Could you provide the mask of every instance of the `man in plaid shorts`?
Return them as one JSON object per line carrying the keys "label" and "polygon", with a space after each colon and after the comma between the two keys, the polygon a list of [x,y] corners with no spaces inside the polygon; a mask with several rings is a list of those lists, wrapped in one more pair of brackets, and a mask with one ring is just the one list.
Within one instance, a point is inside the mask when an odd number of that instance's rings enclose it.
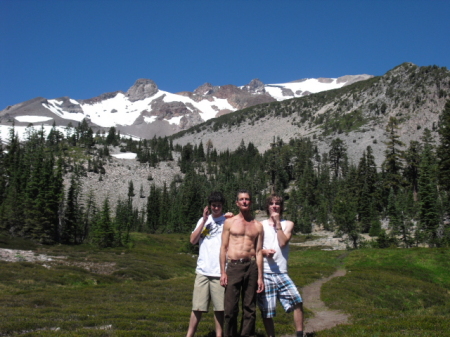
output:
{"label": "man in plaid shorts", "polygon": [[265,291],[258,295],[258,303],[262,316],[266,332],[269,337],[275,337],[275,332],[273,318],[276,314],[276,299],[278,298],[285,311],[294,313],[294,321],[296,329],[296,336],[303,336],[303,314],[302,299],[295,285],[287,273],[287,265],[289,250],[289,242],[292,236],[294,225],[291,221],[282,220],[283,206],[283,197],[273,194],[267,200],[266,205],[266,209],[269,219],[263,221],[264,236],[263,247],[264,285]]}

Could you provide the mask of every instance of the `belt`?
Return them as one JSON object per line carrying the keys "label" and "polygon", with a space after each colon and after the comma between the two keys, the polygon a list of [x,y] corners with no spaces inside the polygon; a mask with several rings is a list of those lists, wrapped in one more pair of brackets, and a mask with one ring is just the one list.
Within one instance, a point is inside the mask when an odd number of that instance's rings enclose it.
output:
{"label": "belt", "polygon": [[242,263],[246,263],[252,261],[254,261],[256,259],[255,256],[253,256],[249,258],[233,259],[228,259],[227,262],[230,263],[235,263],[233,264]]}

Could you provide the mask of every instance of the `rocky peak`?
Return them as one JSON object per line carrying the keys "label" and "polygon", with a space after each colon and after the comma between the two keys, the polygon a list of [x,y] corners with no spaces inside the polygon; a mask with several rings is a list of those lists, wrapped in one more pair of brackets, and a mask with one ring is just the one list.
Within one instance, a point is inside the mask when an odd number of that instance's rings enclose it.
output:
{"label": "rocky peak", "polygon": [[155,82],[149,79],[138,79],[132,87],[127,91],[127,95],[130,101],[132,102],[145,99],[152,96],[158,92],[158,87]]}
{"label": "rocky peak", "polygon": [[245,85],[242,89],[248,92],[253,93],[260,94],[264,94],[265,92],[265,86],[263,82],[258,79],[253,79],[249,84]]}
{"label": "rocky peak", "polygon": [[81,107],[78,103],[74,103],[74,100],[72,100],[68,97],[66,96],[56,99],[63,102],[60,105],[61,108],[70,113],[83,113],[83,111]]}
{"label": "rocky peak", "polygon": [[205,83],[194,90],[194,94],[196,94],[202,96],[210,95],[216,92],[218,88],[217,86],[214,86],[210,83]]}

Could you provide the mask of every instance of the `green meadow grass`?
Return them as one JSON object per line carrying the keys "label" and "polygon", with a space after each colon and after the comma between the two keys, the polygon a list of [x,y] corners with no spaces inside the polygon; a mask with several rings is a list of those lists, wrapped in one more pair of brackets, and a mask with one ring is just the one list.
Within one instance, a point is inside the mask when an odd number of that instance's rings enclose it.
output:
{"label": "green meadow grass", "polygon": [[[180,234],[164,235],[150,235],[133,233],[133,247],[100,250],[86,245],[76,246],[37,246],[31,247],[41,253],[67,257],[64,263],[54,262],[49,270],[41,263],[18,262],[14,263],[0,262],[0,336],[184,336],[187,330],[191,306],[191,298],[195,275],[196,255],[181,252],[180,248],[185,247],[189,236]],[[321,278],[329,276],[339,267],[345,266],[348,272],[345,277],[337,278],[324,285],[323,300],[331,307],[342,310],[352,315],[352,325],[342,326],[317,333],[317,336],[406,336],[444,336],[449,329],[450,270],[448,250],[419,249],[403,250],[362,250],[349,252],[310,250],[301,249],[293,246],[290,259],[290,275],[299,288]],[[275,322],[277,335],[294,334],[292,314],[285,314],[279,305]],[[204,314],[196,336],[205,337],[214,336],[213,314]],[[0,247],[6,248],[27,249],[31,243],[0,237]],[[257,337],[266,336],[258,313],[257,326]],[[91,267],[91,272],[81,268],[87,264]],[[306,309],[305,317],[313,315]]]}
{"label": "green meadow grass", "polygon": [[344,311],[352,316],[351,325],[343,325],[317,334],[317,336],[450,336],[450,249],[435,249],[417,248],[415,249],[376,249],[352,251],[346,259],[346,267],[347,273],[345,277],[336,278],[325,284],[322,289],[322,298],[329,307]]}

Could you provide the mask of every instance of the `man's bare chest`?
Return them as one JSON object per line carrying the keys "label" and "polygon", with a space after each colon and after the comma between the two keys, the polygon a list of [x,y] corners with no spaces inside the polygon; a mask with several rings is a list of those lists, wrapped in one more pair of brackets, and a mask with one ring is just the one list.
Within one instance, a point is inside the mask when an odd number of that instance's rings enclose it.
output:
{"label": "man's bare chest", "polygon": [[258,230],[254,221],[250,222],[238,221],[240,222],[235,222],[231,228],[230,229],[230,233],[232,236],[239,237],[250,237],[252,238],[258,235]]}

